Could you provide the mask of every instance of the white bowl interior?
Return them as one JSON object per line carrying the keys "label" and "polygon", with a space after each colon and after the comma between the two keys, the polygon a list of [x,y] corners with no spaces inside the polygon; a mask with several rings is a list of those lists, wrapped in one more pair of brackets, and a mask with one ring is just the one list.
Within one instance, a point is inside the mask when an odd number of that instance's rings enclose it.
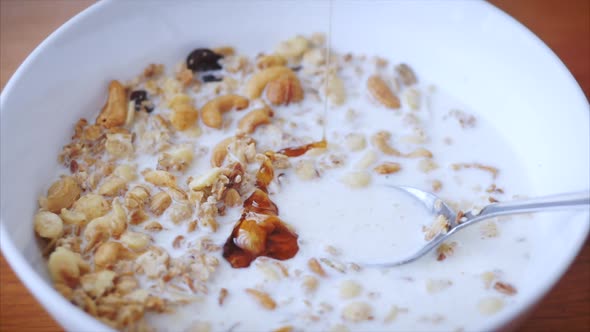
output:
{"label": "white bowl interior", "polygon": [[[326,1],[307,1],[303,2],[269,1],[153,2],[107,1],[94,6],[57,31],[31,55],[6,86],[1,98],[1,190],[2,250],[17,273],[45,306],[66,328],[73,330],[94,330],[100,327],[79,310],[75,310],[50,289],[45,267],[30,224],[37,205],[36,198],[44,193],[57,168],[57,154],[70,137],[74,122],[81,117],[93,119],[104,102],[106,86],[109,79],[131,79],[151,61],[172,65],[197,46],[233,45],[243,52],[254,54],[260,50],[271,50],[277,42],[294,35],[328,30],[328,6]],[[531,33],[492,6],[482,2],[369,2],[337,1],[333,9],[332,44],[338,50],[377,54],[410,63],[423,78],[442,87],[485,118],[510,145],[525,170],[532,189],[529,196],[587,189],[589,184],[589,121],[588,104],[576,82],[556,56]],[[536,301],[563,273],[588,234],[589,223],[587,213],[547,214],[533,238],[536,257],[533,269],[524,271],[539,286],[522,295],[527,299],[517,308],[520,312]],[[515,310],[499,317],[493,325],[498,326],[516,315]]]}

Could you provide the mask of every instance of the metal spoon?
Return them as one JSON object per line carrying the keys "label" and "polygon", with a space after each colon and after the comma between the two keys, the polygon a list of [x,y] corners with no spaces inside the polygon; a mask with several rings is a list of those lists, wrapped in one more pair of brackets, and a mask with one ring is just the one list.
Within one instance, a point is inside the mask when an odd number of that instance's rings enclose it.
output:
{"label": "metal spoon", "polygon": [[401,190],[409,194],[421,202],[432,214],[439,215],[443,215],[449,221],[448,225],[448,229],[446,233],[440,233],[432,239],[423,247],[415,253],[403,259],[391,262],[360,264],[366,267],[394,267],[412,262],[420,258],[437,247],[444,241],[460,230],[483,220],[504,215],[557,210],[576,208],[583,208],[588,209],[590,206],[590,192],[569,193],[535,198],[525,199],[508,202],[501,202],[488,205],[478,212],[466,211],[458,221],[457,218],[457,213],[438,197],[432,193],[415,188],[406,186],[390,186],[390,187]]}

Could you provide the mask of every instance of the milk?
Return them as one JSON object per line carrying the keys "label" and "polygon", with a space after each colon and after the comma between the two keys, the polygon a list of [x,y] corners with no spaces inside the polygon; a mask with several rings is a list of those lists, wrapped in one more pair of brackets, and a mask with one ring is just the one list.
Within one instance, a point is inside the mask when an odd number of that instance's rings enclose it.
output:
{"label": "milk", "polygon": [[[406,257],[425,244],[422,227],[430,224],[434,217],[415,199],[388,186],[405,185],[430,190],[435,179],[443,184],[439,196],[464,209],[487,204],[488,195],[503,200],[511,199],[514,194],[527,192],[527,179],[505,138],[498,136],[482,117],[439,88],[424,83],[418,87],[422,93],[420,110],[410,110],[404,102],[402,110],[388,110],[368,98],[365,86],[368,70],[359,78],[352,66],[344,68],[341,74],[346,83],[347,99],[345,105],[324,107],[323,99],[306,98],[302,103],[275,108],[275,126],[260,127],[253,136],[261,149],[275,150],[323,139],[324,132],[330,148],[324,154],[310,153],[290,160],[293,164],[302,159],[322,160],[327,154],[338,153],[346,157],[343,167],[324,170],[319,178],[308,181],[299,180],[293,169],[274,171],[281,174],[281,184],[271,187],[271,199],[278,205],[280,218],[292,227],[299,237],[300,250],[294,258],[281,262],[289,271],[289,277],[282,276],[271,260],[258,259],[248,268],[234,269],[217,253],[220,265],[208,285],[208,294],[196,294],[193,303],[180,307],[172,314],[151,314],[148,321],[160,330],[177,331],[188,329],[196,322],[210,326],[212,331],[264,331],[290,325],[296,330],[329,330],[340,323],[358,331],[411,330],[445,331],[478,328],[501,318],[521,298],[501,294],[486,285],[481,276],[485,272],[494,272],[498,279],[522,289],[521,272],[527,269],[531,248],[525,236],[535,223],[529,216],[517,216],[468,228],[452,238],[456,245],[455,254],[439,262],[436,253],[430,253],[419,261],[395,268],[366,268],[356,271],[351,263],[391,262]],[[369,169],[385,161],[401,162],[402,171],[390,175],[372,174],[371,186],[352,190],[340,181],[345,174],[359,169],[355,166],[367,150],[373,149],[369,137],[379,130],[390,130],[395,147],[405,152],[422,145],[432,152],[438,168],[425,173],[419,169],[419,160],[380,155]],[[166,248],[172,257],[179,257],[184,250],[172,248],[172,240],[181,233],[189,244],[206,235],[222,246],[239,218],[241,207],[227,209],[227,215],[218,218],[219,228],[214,234],[203,230],[191,233],[167,220],[160,220],[166,229],[152,236],[156,244]],[[314,276],[306,264],[310,258],[327,259],[346,269],[344,273],[323,264],[328,277],[318,277],[319,285],[316,293],[306,294],[301,285],[304,276]],[[234,119],[231,125],[221,131],[203,127],[199,138],[183,138],[199,147],[210,147],[235,132],[237,114],[226,114]],[[369,303],[373,310],[373,320],[357,323],[342,320],[342,309],[354,300]],[[245,292],[245,288],[258,288],[270,294],[279,306],[274,310],[264,310]],[[478,169],[453,171],[451,163],[478,162],[500,168],[498,179]],[[505,307],[493,316],[485,315],[478,310],[478,302],[489,297],[502,299]],[[351,133],[363,133],[369,142],[363,151],[349,152],[345,146],[345,136]],[[339,294],[340,284],[346,280],[354,280],[362,286],[361,296],[353,299],[342,299]],[[452,108],[475,114],[477,121],[474,128],[463,128],[449,113]],[[402,137],[415,134],[411,120],[417,118],[428,138],[425,144],[404,143]],[[188,175],[197,176],[209,169],[209,153],[198,159],[178,182],[182,184]],[[199,107],[206,102],[207,86],[195,96]],[[222,305],[218,305],[218,292],[225,287],[229,294]],[[260,264],[270,266],[280,277],[271,277],[260,268]],[[504,189],[504,194],[485,192],[492,183]],[[400,313],[391,321],[385,322],[394,305]],[[427,286],[438,283],[449,285],[435,292]],[[485,227],[496,229],[496,237],[487,237]],[[318,78],[309,78],[307,85],[317,85]],[[152,162],[140,164],[140,168],[156,166]],[[337,249],[337,255],[329,252],[328,247]],[[255,102],[249,109],[259,106]]]}

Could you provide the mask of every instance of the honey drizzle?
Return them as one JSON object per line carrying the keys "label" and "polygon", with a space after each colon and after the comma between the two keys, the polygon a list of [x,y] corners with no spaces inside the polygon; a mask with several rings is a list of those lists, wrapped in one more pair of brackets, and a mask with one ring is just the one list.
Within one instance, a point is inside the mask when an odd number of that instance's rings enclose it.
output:
{"label": "honey drizzle", "polygon": [[[248,267],[258,256],[266,256],[280,260],[284,260],[294,257],[298,251],[297,234],[290,230],[278,216],[278,206],[269,198],[267,188],[274,177],[274,172],[271,160],[267,156],[256,174],[256,190],[244,201],[242,215],[223,247],[223,257],[230,263],[233,268],[239,268]],[[239,243],[242,233],[246,236],[247,244]],[[260,222],[248,218],[261,218],[265,218]]]}
{"label": "honey drizzle", "polygon": [[[241,268],[248,267],[258,256],[265,256],[280,260],[293,258],[299,249],[297,241],[298,236],[278,217],[279,212],[277,205],[268,197],[268,186],[274,177],[274,171],[271,160],[276,152],[268,151],[256,175],[256,190],[244,201],[241,218],[234,227],[223,248],[223,257],[230,263],[233,268]],[[327,105],[327,95],[324,104],[324,116],[322,140],[301,146],[282,149],[277,153],[292,157],[297,157],[302,155],[314,148],[327,148],[326,131]],[[328,44],[325,84],[327,88],[329,76],[330,52],[331,40],[332,0],[330,4]],[[245,233],[247,244],[241,243],[243,247],[239,246],[240,233]],[[259,219],[264,218],[261,223],[247,217]]]}
{"label": "honey drizzle", "polygon": [[289,157],[296,157],[300,156],[304,154],[308,151],[314,148],[326,148],[327,146],[327,141],[325,138],[320,141],[312,142],[312,143],[297,147],[286,148],[279,151],[278,153],[281,154],[285,155]]}

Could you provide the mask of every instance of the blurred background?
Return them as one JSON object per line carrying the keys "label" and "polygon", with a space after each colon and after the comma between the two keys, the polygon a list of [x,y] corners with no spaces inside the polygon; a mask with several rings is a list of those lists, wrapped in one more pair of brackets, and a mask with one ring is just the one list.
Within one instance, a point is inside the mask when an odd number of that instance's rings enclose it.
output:
{"label": "blurred background", "polygon": [[[590,99],[590,0],[491,0],[490,2],[515,18],[526,26],[547,44],[561,59],[572,73],[582,88],[587,98]],[[88,0],[0,0],[0,87],[2,88],[17,68],[31,51],[46,37],[67,20],[95,2]],[[572,267],[557,285],[533,312],[526,322],[517,330],[526,332],[549,331],[590,331],[590,243],[588,240]],[[2,257],[0,257],[0,331],[58,331],[62,330],[35,300],[20,282]],[[120,0],[124,1],[137,1],[140,6],[141,0]]]}

